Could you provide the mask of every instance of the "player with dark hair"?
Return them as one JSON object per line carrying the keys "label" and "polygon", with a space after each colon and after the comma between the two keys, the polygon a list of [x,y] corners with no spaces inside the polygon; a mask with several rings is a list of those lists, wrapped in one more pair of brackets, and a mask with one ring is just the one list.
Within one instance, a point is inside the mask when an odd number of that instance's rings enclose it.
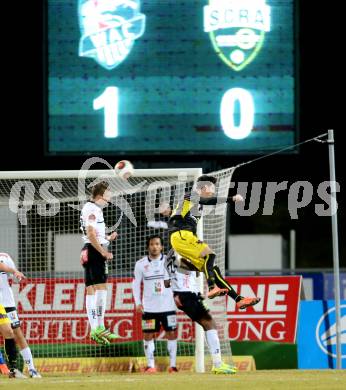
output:
{"label": "player with dark hair", "polygon": [[[147,238],[147,246],[148,254],[144,257],[136,262],[132,287],[137,312],[142,313],[142,328],[144,340],[144,350],[147,360],[147,364],[146,373],[156,373],[154,357],[155,346],[154,339],[155,333],[160,332],[161,325],[165,331],[167,340],[167,347],[170,358],[170,363],[169,372],[173,373],[178,371],[176,367],[177,341],[177,331],[176,310],[171,289],[166,289],[164,285],[164,281],[168,276],[165,266],[166,257],[162,252],[163,248],[161,236],[153,235]],[[141,298],[141,285],[143,282],[143,293]]]}
{"label": "player with dark hair", "polygon": [[201,211],[204,205],[214,205],[229,202],[234,202],[243,201],[243,197],[239,194],[225,198],[218,198],[214,196],[217,179],[214,176],[204,175],[198,178],[196,183],[194,192],[185,195],[183,202],[177,205],[171,214],[169,221],[170,236],[170,240],[172,247],[182,258],[188,268],[203,272],[206,277],[209,289],[208,294],[208,298],[212,298],[226,293],[235,300],[238,308],[242,309],[257,304],[261,298],[246,298],[238,295],[228,282],[224,279],[219,268],[215,264],[215,253],[209,246],[198,238],[197,233],[197,224],[201,216]]}
{"label": "player with dark hair", "polygon": [[[6,348],[6,355],[8,362],[8,366],[10,370],[9,374],[9,378],[13,378],[22,379],[27,377],[17,369],[17,353],[13,330],[12,331],[11,322],[7,315],[6,311],[3,305],[3,299],[2,292],[0,289],[0,333],[5,340]],[[0,272],[4,272],[13,273],[16,278],[20,280],[25,277],[21,272],[5,264],[0,262]],[[0,284],[1,286],[1,279]]]}
{"label": "player with dark hair", "polygon": [[227,364],[222,361],[219,337],[217,331],[217,326],[215,321],[212,317],[209,310],[203,302],[204,298],[198,291],[198,287],[196,281],[196,272],[182,269],[178,267],[175,254],[172,254],[171,258],[166,262],[165,266],[168,273],[168,277],[165,281],[165,287],[171,287],[173,291],[174,299],[177,308],[183,311],[195,322],[201,325],[205,332],[205,336],[212,360],[213,363],[212,372],[216,374],[235,374],[237,370],[234,365]]}
{"label": "player with dark hair", "polygon": [[94,185],[91,190],[91,199],[82,207],[80,219],[83,236],[84,245],[81,252],[81,263],[84,269],[86,290],[86,308],[91,331],[90,338],[98,344],[109,345],[111,341],[118,337],[105,328],[104,320],[107,298],[107,290],[106,283],[108,275],[108,262],[112,260],[113,256],[108,250],[109,243],[117,238],[116,231],[107,236],[102,209],[107,206],[111,196],[108,183],[103,181]]}

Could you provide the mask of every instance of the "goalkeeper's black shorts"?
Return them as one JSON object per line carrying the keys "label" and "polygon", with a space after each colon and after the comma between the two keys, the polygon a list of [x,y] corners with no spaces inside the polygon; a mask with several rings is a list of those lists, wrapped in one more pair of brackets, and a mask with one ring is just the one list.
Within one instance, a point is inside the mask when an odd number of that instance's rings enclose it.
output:
{"label": "goalkeeper's black shorts", "polygon": [[175,301],[177,308],[183,311],[189,317],[194,321],[198,322],[202,319],[211,319],[211,315],[209,313],[209,309],[205,306],[204,302],[204,298],[199,294],[199,295],[195,293],[186,291],[187,292],[173,292]]}

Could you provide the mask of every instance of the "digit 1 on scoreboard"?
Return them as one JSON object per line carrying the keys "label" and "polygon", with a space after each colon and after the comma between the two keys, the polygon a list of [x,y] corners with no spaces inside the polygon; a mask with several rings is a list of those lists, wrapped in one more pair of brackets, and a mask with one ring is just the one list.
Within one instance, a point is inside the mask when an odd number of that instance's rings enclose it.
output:
{"label": "digit 1 on scoreboard", "polygon": [[118,88],[113,86],[111,87],[107,87],[103,93],[98,97],[93,100],[93,109],[98,110],[104,108],[104,138],[116,138],[118,135],[118,105],[119,103]]}

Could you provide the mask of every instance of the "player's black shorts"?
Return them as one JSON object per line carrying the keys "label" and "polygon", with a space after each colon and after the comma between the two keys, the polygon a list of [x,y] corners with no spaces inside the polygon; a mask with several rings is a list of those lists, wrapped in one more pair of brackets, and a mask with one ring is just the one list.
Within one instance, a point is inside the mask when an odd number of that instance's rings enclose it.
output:
{"label": "player's black shorts", "polygon": [[18,315],[16,307],[5,307],[5,312],[6,310],[7,315],[11,322],[11,326],[13,330],[14,329],[21,327],[21,323],[18,317]]}
{"label": "player's black shorts", "polygon": [[165,331],[174,331],[177,327],[177,320],[175,311],[170,311],[168,312],[153,313],[145,312],[142,315],[142,329],[144,333],[160,332],[161,324]]}
{"label": "player's black shorts", "polygon": [[108,275],[108,266],[107,262],[103,256],[90,244],[86,244],[83,248],[81,252],[81,263],[84,269],[85,283],[87,287],[92,285],[106,283]]}
{"label": "player's black shorts", "polygon": [[191,292],[174,292],[174,298],[176,305],[180,310],[184,311],[186,315],[194,321],[198,322],[202,319],[212,319],[209,313],[209,309],[204,305],[203,298],[195,293]]}

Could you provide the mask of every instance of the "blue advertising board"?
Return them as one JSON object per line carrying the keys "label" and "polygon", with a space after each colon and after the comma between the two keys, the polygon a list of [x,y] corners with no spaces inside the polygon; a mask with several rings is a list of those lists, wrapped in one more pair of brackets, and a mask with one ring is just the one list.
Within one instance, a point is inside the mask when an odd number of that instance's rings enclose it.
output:
{"label": "blue advertising board", "polygon": [[[335,298],[334,295],[334,274],[332,273],[325,273],[324,276],[324,299],[326,300],[330,300]],[[340,293],[341,299],[346,299],[346,273],[342,272],[344,273],[340,273]]]}
{"label": "blue advertising board", "polygon": [[[324,276],[322,272],[301,272],[303,273],[299,273],[303,276],[303,284],[305,296],[305,300],[320,300],[324,299],[323,292]],[[332,299],[335,297],[331,298]]]}
{"label": "blue advertising board", "polygon": [[[298,326],[298,367],[302,369],[315,369],[336,368],[336,322],[335,301],[320,301],[301,301]],[[342,368],[346,368],[346,301],[341,301],[341,338]]]}

